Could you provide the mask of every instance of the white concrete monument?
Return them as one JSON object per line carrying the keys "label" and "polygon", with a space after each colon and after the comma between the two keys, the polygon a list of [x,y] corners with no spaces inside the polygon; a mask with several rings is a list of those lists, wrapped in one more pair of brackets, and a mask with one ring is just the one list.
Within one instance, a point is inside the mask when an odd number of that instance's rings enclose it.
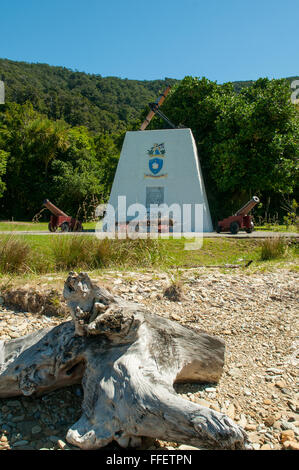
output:
{"label": "white concrete monument", "polygon": [[[170,206],[177,203],[180,207],[182,215],[187,206],[202,205],[203,215],[203,225],[201,231],[206,232],[213,231],[211,219],[195,141],[190,129],[175,129],[140,131],[131,131],[126,134],[113,184],[109,202],[115,210],[117,221],[119,211],[118,196],[126,196],[126,207],[138,203],[149,209],[151,204],[166,204]],[[195,215],[193,214],[189,231],[193,232],[198,231],[198,226],[195,222]],[[131,216],[127,220],[135,218]]]}

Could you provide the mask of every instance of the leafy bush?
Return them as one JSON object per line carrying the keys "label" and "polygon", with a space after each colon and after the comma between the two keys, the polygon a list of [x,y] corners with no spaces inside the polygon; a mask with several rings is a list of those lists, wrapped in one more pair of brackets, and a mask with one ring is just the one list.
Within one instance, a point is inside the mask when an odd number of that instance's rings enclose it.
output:
{"label": "leafy bush", "polygon": [[296,200],[294,199],[293,198],[292,202],[286,202],[282,207],[287,213],[283,220],[287,227],[294,225],[298,227],[299,223],[299,221],[297,215],[298,204]]}

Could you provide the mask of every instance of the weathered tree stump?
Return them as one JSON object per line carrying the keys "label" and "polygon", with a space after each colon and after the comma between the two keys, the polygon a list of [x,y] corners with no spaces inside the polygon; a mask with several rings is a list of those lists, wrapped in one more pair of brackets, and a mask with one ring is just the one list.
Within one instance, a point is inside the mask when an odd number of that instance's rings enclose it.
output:
{"label": "weathered tree stump", "polygon": [[66,437],[67,441],[84,449],[95,449],[105,446],[113,440],[123,447],[137,447],[144,436],[209,448],[243,449],[247,446],[247,438],[244,430],[225,415],[181,398],[174,390],[173,384],[180,382],[218,382],[223,368],[225,347],[222,340],[197,331],[151,313],[140,305],[128,302],[93,284],[86,273],[70,273],[65,283],[64,293],[74,321],[65,322],[56,327],[42,330],[24,337],[6,342],[0,341],[0,397],[40,394],[62,387],[82,382],[84,397],[82,407],[82,416],[69,430]]}

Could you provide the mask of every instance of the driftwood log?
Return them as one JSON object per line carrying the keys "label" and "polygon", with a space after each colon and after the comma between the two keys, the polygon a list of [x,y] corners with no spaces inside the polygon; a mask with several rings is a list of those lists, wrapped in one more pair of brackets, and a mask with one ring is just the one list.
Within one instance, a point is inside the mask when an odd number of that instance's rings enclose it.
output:
{"label": "driftwood log", "polygon": [[64,292],[73,320],[7,342],[0,341],[0,397],[40,394],[77,383],[82,383],[84,394],[81,417],[67,432],[66,441],[83,449],[99,449],[114,440],[122,447],[138,447],[143,436],[210,448],[241,449],[247,447],[248,443],[245,431],[225,415],[180,397],[174,390],[173,384],[180,382],[198,382],[217,383],[223,370],[225,345],[222,340],[196,331],[149,312],[141,305],[127,302],[94,284],[86,273],[70,273],[65,283]]}

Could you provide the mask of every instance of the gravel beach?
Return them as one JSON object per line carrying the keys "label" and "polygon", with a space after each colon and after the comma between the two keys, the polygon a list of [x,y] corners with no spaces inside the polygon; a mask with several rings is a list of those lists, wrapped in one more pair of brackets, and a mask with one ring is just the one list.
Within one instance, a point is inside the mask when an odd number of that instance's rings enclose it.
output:
{"label": "gravel beach", "polygon": [[[112,291],[126,299],[141,303],[152,312],[217,336],[226,341],[226,359],[223,374],[218,384],[182,384],[174,386],[176,391],[186,399],[225,413],[246,430],[253,448],[257,450],[286,449],[299,450],[299,427],[297,375],[299,338],[298,333],[298,271],[287,269],[274,269],[270,272],[249,273],[236,271],[225,273],[218,269],[195,268],[182,270],[171,280],[171,273],[150,272],[146,273],[126,272],[106,272],[96,278],[98,283],[110,287]],[[80,384],[39,397],[16,397],[8,399],[0,399],[0,449],[58,449],[76,449],[65,441],[66,431],[79,418],[83,394]],[[33,331],[58,324],[71,318],[18,311],[5,307],[0,293],[0,341],[17,338]],[[147,440],[142,448],[188,449],[187,445]],[[182,288],[180,301],[172,301],[164,295],[164,291],[172,282]],[[117,448],[117,444],[112,444],[108,447]]]}

